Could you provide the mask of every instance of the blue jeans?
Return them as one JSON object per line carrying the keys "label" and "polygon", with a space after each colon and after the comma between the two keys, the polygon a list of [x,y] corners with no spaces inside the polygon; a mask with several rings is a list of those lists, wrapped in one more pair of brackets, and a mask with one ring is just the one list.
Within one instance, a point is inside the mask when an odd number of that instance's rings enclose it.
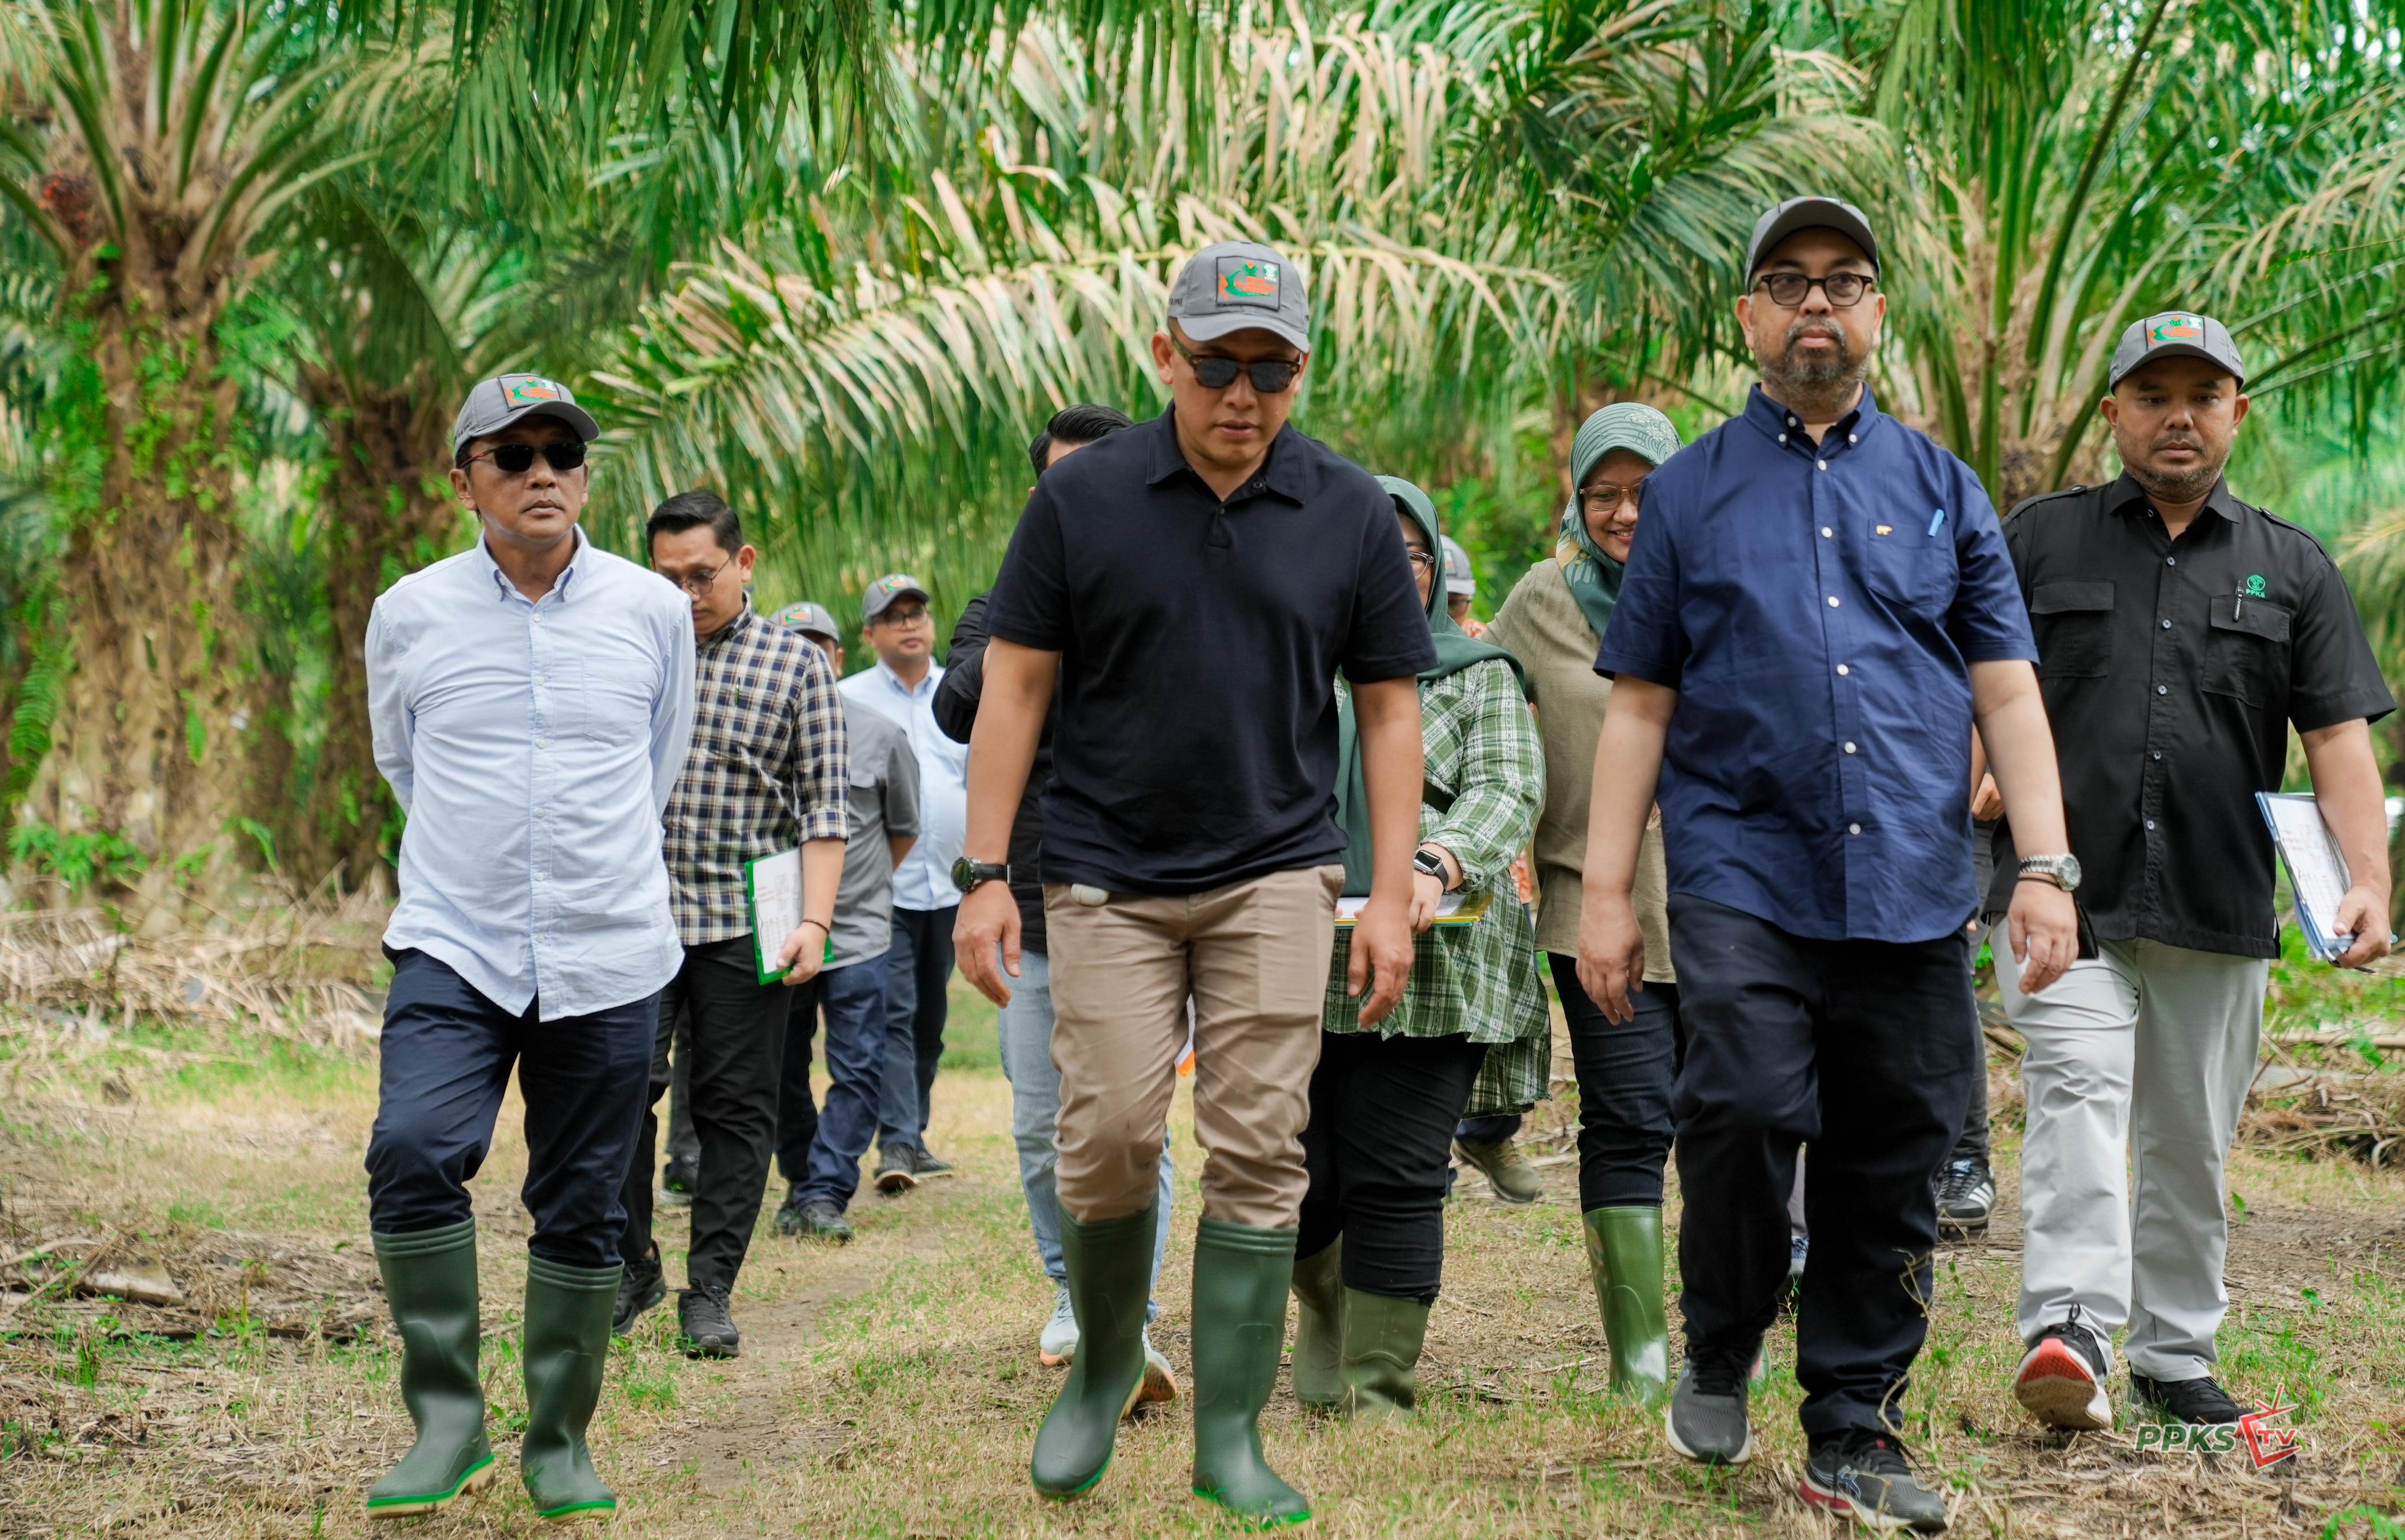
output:
{"label": "blue jeans", "polygon": [[[1011,983],[1012,1001],[1001,1009],[999,1040],[1003,1068],[1013,1092],[1013,1130],[1033,1234],[1043,1269],[1057,1284],[1066,1281],[1060,1234],[1060,1211],[1057,1197],[1055,1133],[1061,1097],[1061,1075],[1051,1057],[1054,1011],[1045,954],[1023,953],[1020,975]],[[1168,1140],[1164,1138],[1159,1189],[1159,1224],[1152,1277],[1157,1284],[1169,1228],[1173,1188]],[[1157,1305],[1148,1305],[1147,1319],[1157,1318]]]}
{"label": "blue jeans", "polygon": [[[807,987],[788,1023],[779,1114],[778,1168],[792,1185],[789,1205],[824,1198],[842,1211],[858,1190],[860,1160],[876,1136],[881,1084],[886,1071],[886,1004],[889,956],[881,956],[823,972]],[[809,1080],[810,1046],[820,1008],[826,1019],[825,1057],[831,1082],[823,1112],[814,1105]]]}
{"label": "blue jeans", "polygon": [[523,1095],[528,1162],[521,1197],[535,1221],[530,1253],[560,1266],[596,1269],[618,1266],[626,1211],[620,1198],[646,1103],[659,1013],[657,993],[582,1016],[538,1020],[539,1001],[522,1015],[508,1014],[438,959],[415,949],[387,954],[394,965],[380,1043],[379,1104],[367,1155],[372,1230],[400,1236],[458,1225],[474,1217],[467,1186],[485,1158],[513,1064]]}
{"label": "blue jeans", "polygon": [[948,1007],[947,988],[954,962],[952,933],[957,907],[922,911],[895,907],[888,958],[885,1015],[886,1064],[879,1097],[879,1142],[889,1151],[898,1144],[922,1147],[930,1118],[932,1087],[941,1057]]}

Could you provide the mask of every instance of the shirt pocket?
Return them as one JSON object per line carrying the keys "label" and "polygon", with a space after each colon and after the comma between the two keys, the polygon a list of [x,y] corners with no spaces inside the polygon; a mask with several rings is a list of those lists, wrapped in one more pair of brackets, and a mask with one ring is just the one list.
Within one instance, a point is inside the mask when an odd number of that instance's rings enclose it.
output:
{"label": "shirt pocket", "polygon": [[883,818],[881,782],[874,765],[864,763],[861,758],[851,760],[849,776],[848,816],[849,833],[856,837],[880,827]]}
{"label": "shirt pocket", "polygon": [[2215,600],[2209,615],[2211,632],[2202,689],[2211,693],[2236,698],[2248,706],[2259,707],[2283,698],[2290,663],[2292,613],[2287,608],[2264,600],[2245,600],[2225,605]]}
{"label": "shirt pocket", "polygon": [[1927,616],[1941,613],[1951,601],[1958,576],[1950,523],[1931,533],[1923,526],[1908,523],[1886,526],[1888,533],[1873,531],[1862,539],[1863,581],[1872,592],[1900,607]]}
{"label": "shirt pocket", "polygon": [[2028,607],[2040,653],[2039,679],[2101,678],[2109,671],[2116,584],[2110,581],[2070,581],[2035,584]]}
{"label": "shirt pocket", "polygon": [[583,658],[583,734],[591,742],[616,747],[649,735],[657,683],[655,669],[629,650],[612,649]]}

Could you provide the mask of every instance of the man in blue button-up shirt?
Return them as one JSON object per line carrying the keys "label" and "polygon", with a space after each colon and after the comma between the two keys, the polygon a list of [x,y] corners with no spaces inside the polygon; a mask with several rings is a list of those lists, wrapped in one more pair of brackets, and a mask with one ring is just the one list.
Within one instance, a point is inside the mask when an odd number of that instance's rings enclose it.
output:
{"label": "man in blue button-up shirt", "polygon": [[[1692,1458],[1735,1463],[1751,1454],[1747,1375],[1788,1272],[1788,1196],[1800,1143],[1813,1146],[1798,1369],[1811,1449],[1803,1494],[1834,1508],[1942,1529],[1944,1501],[1913,1478],[1892,1436],[1906,1374],[1922,1340],[1935,1219],[1931,1176],[1956,1135],[1979,1063],[1965,924],[1976,908],[1967,805],[1974,719],[2028,852],[2066,851],[2051,741],[2036,691],[2030,630],[1993,511],[1967,466],[1878,409],[1863,383],[1883,315],[1876,243],[1860,211],[1828,199],[1799,199],[1758,224],[1737,311],[1763,374],[1744,411],[1654,471],[1621,594],[1596,666],[1618,681],[1597,751],[1580,950],[1582,982],[1609,1016],[1624,1020],[1644,960],[1630,893],[1641,834],[1658,783],[1686,1053],[1676,1091],[1687,1358],[1667,1418],[1673,1445]],[[2067,891],[2025,882],[2013,902],[2010,941],[2042,987],[2075,952],[2075,918]]]}
{"label": "man in blue button-up shirt", "polygon": [[663,854],[661,817],[684,762],[694,712],[695,641],[690,608],[674,584],[589,544],[577,525],[586,494],[585,446],[598,429],[563,386],[536,375],[506,375],[475,387],[455,424],[454,489],[483,528],[475,546],[400,581],[376,602],[364,647],[376,760],[409,819],[400,854],[400,898],[384,940],[394,967],[381,1040],[380,1101],[368,1155],[372,1228],[388,1297],[405,1345],[401,1388],[419,1431],[415,1447],[368,1499],[380,1516],[433,1511],[490,1480],[493,1458],[483,1430],[474,1227],[466,1183],[482,1165],[513,1065],[526,1100],[526,1201],[533,1215],[522,1351],[528,1400],[521,1467],[537,1509],[547,1518],[615,1509],[586,1452],[584,1431],[598,1394],[619,1281],[620,1193],[646,1099],[658,993],[682,962]]}

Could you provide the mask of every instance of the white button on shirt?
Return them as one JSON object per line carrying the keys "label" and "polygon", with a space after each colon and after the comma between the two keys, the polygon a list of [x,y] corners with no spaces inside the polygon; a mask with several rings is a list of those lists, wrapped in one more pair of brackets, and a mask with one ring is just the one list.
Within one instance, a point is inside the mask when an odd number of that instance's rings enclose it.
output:
{"label": "white button on shirt", "polygon": [[893,903],[897,908],[924,912],[955,907],[961,896],[949,872],[965,847],[965,769],[968,749],[944,735],[933,715],[933,701],[946,670],[934,664],[915,692],[881,661],[869,669],[850,676],[838,685],[848,706],[875,710],[906,731],[920,771],[921,835],[917,844],[893,876]]}
{"label": "white button on shirt", "polygon": [[584,1015],[641,999],[664,987],[683,960],[670,912],[660,819],[685,759],[692,724],[695,644],[689,601],[664,579],[591,546],[580,530],[574,560],[541,601],[527,601],[494,563],[483,543],[402,579],[375,602],[364,649],[376,762],[408,817],[400,852],[400,897],[384,939],[394,950],[425,950],[504,1010],[516,1015],[538,1003],[541,1020]]}

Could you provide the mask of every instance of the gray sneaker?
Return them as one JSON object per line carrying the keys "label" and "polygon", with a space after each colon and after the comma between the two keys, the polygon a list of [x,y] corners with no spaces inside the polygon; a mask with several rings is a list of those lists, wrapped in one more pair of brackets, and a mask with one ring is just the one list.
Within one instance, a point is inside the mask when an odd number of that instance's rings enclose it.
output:
{"label": "gray sneaker", "polygon": [[1670,1446],[1687,1459],[1709,1464],[1741,1464],[1751,1457],[1751,1440],[1747,1401],[1749,1357],[1730,1363],[1718,1359],[1689,1356],[1664,1417]]}
{"label": "gray sneaker", "polygon": [[732,1321],[726,1296],[713,1289],[701,1288],[680,1291],[679,1322],[686,1356],[693,1358],[732,1359],[739,1355],[739,1332]]}
{"label": "gray sneaker", "polygon": [[1943,1495],[1927,1488],[1915,1477],[1896,1443],[1881,1435],[1857,1432],[1817,1442],[1799,1483],[1799,1492],[1807,1503],[1831,1510],[1884,1534],[1907,1529],[1930,1534],[1948,1528],[1948,1510]]}
{"label": "gray sneaker", "polygon": [[1048,1367],[1062,1366],[1073,1360],[1079,1338],[1079,1332],[1069,1290],[1064,1283],[1056,1285],[1056,1303],[1051,1315],[1039,1335],[1039,1363]]}

